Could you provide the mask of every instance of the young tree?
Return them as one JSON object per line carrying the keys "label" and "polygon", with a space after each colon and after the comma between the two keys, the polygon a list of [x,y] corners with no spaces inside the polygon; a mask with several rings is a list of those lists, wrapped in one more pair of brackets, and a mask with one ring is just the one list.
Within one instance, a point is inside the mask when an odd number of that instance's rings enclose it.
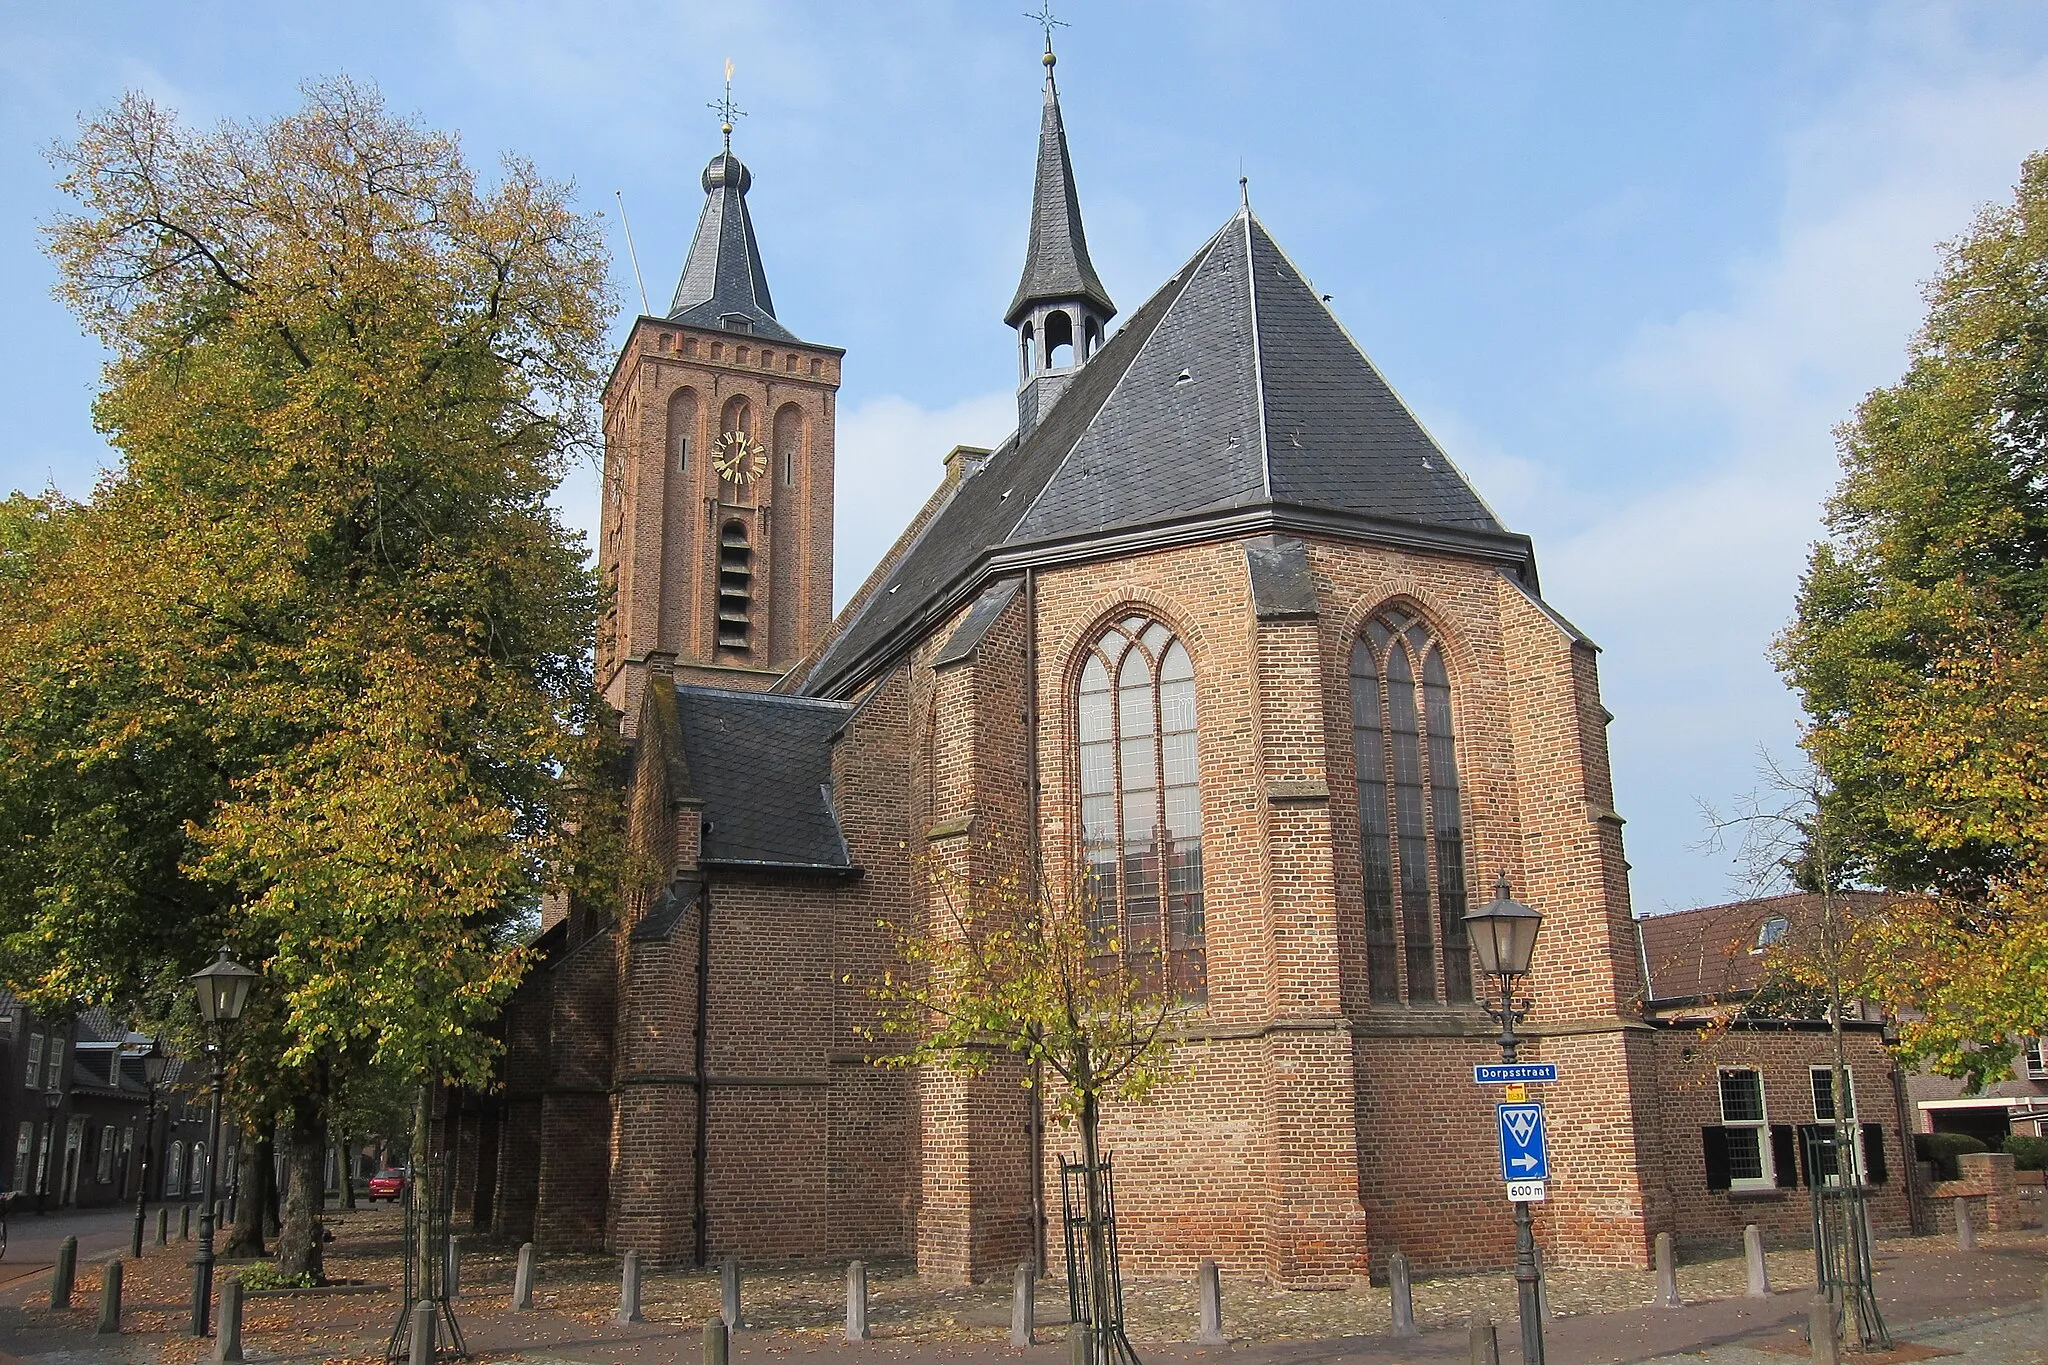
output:
{"label": "young tree", "polygon": [[1779,665],[1800,692],[1811,722],[1805,745],[1828,779],[1828,816],[1844,830],[1844,875],[1922,895],[1887,914],[1875,991],[1924,1015],[1904,1026],[1907,1049],[1942,1070],[1980,1077],[2005,1065],[2019,1036],[2048,1032],[2048,734],[2048,153],[2027,160],[2012,203],[1985,209],[1970,232],[1950,246],[1905,378],[1869,395],[1840,433],[1844,474],[1828,512],[1831,538],[1815,548],[1792,625],[1778,643]]}
{"label": "young tree", "polygon": [[[35,785],[6,776],[5,816],[27,831],[65,828],[118,863],[133,840],[149,857],[135,875],[105,889],[53,839],[31,841],[6,874],[0,940],[8,976],[87,999],[122,995],[155,955],[195,968],[216,940],[262,971],[261,1007],[232,1039],[248,1110],[291,1116],[292,1186],[316,1192],[336,1069],[371,1068],[484,1082],[493,1048],[485,1026],[524,967],[517,935],[564,849],[564,771],[575,764],[596,705],[587,662],[597,594],[582,549],[547,504],[567,460],[589,451],[609,304],[597,227],[526,163],[511,161],[483,188],[453,139],[390,114],[374,93],[344,80],[307,87],[304,107],[272,122],[195,131],[139,95],[90,122],[54,156],[80,209],[49,227],[62,295],[112,354],[95,414],[122,458],[85,508],[24,509],[8,523],[54,571],[31,606],[9,593],[0,673],[27,680],[0,696],[0,750],[28,755]],[[169,818],[135,812],[140,839],[117,821],[155,761],[173,774]],[[318,1209],[285,1218],[283,1270],[317,1270]],[[59,789],[74,771],[111,791],[83,818]],[[108,908],[81,921],[72,909],[88,891]],[[167,896],[184,912],[177,926],[154,929]]]}
{"label": "young tree", "polygon": [[[1086,1175],[1086,1267],[1092,1323],[1115,1322],[1099,1131],[1103,1101],[1142,1102],[1171,1077],[1177,1027],[1192,1007],[1165,983],[1165,965],[1157,954],[1125,943],[1094,914],[1097,896],[1086,883],[1056,893],[1021,870],[967,875],[933,861],[918,869],[930,918],[922,924],[884,924],[903,968],[889,971],[869,991],[880,1007],[876,1039],[886,1036],[901,1046],[874,1059],[898,1067],[938,1066],[971,1076],[983,1076],[1005,1059],[1026,1064],[1025,1085],[1038,1089],[1059,1118],[1077,1125]],[[1129,1346],[1098,1330],[1094,1357],[1107,1365]],[[985,863],[1002,867],[1001,849],[990,848]]]}

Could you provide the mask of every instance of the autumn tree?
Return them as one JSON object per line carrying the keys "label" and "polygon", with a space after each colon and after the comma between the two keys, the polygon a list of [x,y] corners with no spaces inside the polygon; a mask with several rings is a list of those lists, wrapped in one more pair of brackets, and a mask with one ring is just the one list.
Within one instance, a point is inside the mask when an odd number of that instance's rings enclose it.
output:
{"label": "autumn tree", "polygon": [[1777,659],[1808,711],[1807,748],[1829,781],[1829,818],[1844,828],[1845,875],[1914,895],[1874,926],[1872,992],[1918,1011],[1904,1026],[1907,1049],[1943,1071],[1980,1076],[2004,1069],[2020,1036],[2048,1033],[2048,153],[2027,160],[2012,203],[1985,208],[1970,231],[1947,247],[1942,270],[1927,288],[1929,312],[1901,381],[1871,393],[1839,434],[1844,473],[1828,508],[1829,539],[1816,546]]}
{"label": "autumn tree", "polygon": [[588,664],[597,593],[580,545],[547,504],[568,460],[590,451],[608,302],[599,234],[559,186],[512,159],[484,186],[452,138],[391,114],[374,92],[344,80],[308,86],[303,107],[277,120],[198,130],[133,94],[53,153],[77,209],[48,227],[61,295],[111,354],[94,414],[120,458],[87,503],[18,499],[0,523],[0,758],[1,968],[36,999],[118,999],[196,968],[218,940],[263,974],[249,1022],[239,1031],[234,1085],[248,1111],[286,1117],[292,1185],[314,1203],[286,1212],[281,1269],[317,1272],[325,1125],[344,1072],[486,1082],[493,1047],[485,1027],[523,970],[519,934],[564,852],[568,792],[596,706]]}
{"label": "autumn tree", "polygon": [[[1159,953],[1121,941],[1108,918],[1097,916],[1093,886],[1051,887],[1026,870],[965,873],[933,860],[918,868],[928,916],[920,923],[884,923],[900,965],[869,986],[879,1009],[873,1039],[896,1044],[874,1060],[899,1067],[936,1066],[970,1076],[983,1076],[1004,1062],[1023,1063],[1023,1084],[1040,1091],[1039,1102],[1079,1131],[1086,1192],[1085,1275],[1093,1324],[1115,1322],[1109,1236],[1101,1169],[1100,1122],[1104,1101],[1143,1102],[1171,1077],[1179,1028],[1193,1004],[1171,987]],[[1092,1357],[1105,1365],[1129,1353],[1129,1345],[1098,1331]],[[1001,869],[1007,861],[993,843],[976,863]]]}

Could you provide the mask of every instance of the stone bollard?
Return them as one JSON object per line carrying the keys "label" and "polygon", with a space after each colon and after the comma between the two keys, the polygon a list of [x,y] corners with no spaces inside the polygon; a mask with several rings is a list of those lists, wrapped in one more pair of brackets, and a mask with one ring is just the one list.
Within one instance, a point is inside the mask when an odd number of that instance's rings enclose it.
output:
{"label": "stone bollard", "polygon": [[411,1323],[409,1365],[434,1365],[436,1357],[437,1313],[435,1302],[421,1299],[412,1310]]}
{"label": "stone bollard", "polygon": [[77,1237],[68,1235],[60,1244],[57,1259],[53,1267],[50,1294],[50,1307],[54,1310],[66,1310],[70,1308],[75,1279],[77,1248]]}
{"label": "stone bollard", "polygon": [[444,1279],[446,1290],[446,1297],[452,1300],[459,1297],[461,1276],[461,1238],[451,1235],[448,1239],[444,1270]]}
{"label": "stone bollard", "polygon": [[1086,1323],[1072,1323],[1069,1328],[1068,1343],[1068,1365],[1094,1365],[1094,1335],[1092,1327]]}
{"label": "stone bollard", "polygon": [[865,1264],[858,1259],[848,1263],[846,1279],[846,1319],[845,1332],[848,1343],[868,1340],[871,1335],[868,1324],[868,1290]]}
{"label": "stone bollard", "polygon": [[1658,1233],[1655,1240],[1656,1284],[1655,1305],[1662,1307],[1681,1307],[1676,1278],[1674,1239],[1669,1232]]}
{"label": "stone bollard", "polygon": [[1195,1343],[1207,1346],[1228,1345],[1228,1339],[1223,1332],[1220,1291],[1220,1274],[1214,1260],[1203,1259],[1198,1266],[1199,1331]]}
{"label": "stone bollard", "polygon": [[1391,1296],[1392,1335],[1397,1338],[1413,1338],[1419,1335],[1413,1316],[1411,1275],[1408,1261],[1404,1253],[1395,1250],[1389,1260],[1389,1277]]}
{"label": "stone bollard", "polygon": [[1032,1260],[1026,1259],[1018,1264],[1013,1277],[1013,1303],[1009,1344],[1013,1347],[1026,1347],[1036,1344],[1035,1327],[1035,1275]]}
{"label": "stone bollard", "polygon": [[215,1345],[211,1359],[217,1365],[232,1365],[245,1359],[241,1342],[243,1311],[243,1288],[239,1275],[230,1275],[222,1280],[219,1287]]}
{"label": "stone bollard", "polygon": [[1809,1313],[1809,1340],[1813,1365],[1838,1365],[1839,1359],[1836,1310],[1830,1296],[1817,1292],[1811,1298]]}
{"label": "stone bollard", "polygon": [[532,1311],[536,1264],[536,1245],[530,1241],[522,1244],[519,1250],[516,1268],[511,1306],[514,1311]]}
{"label": "stone bollard", "polygon": [[1755,1223],[1744,1227],[1744,1244],[1747,1273],[1746,1298],[1770,1298],[1771,1290],[1760,1229]]}
{"label": "stone bollard", "polygon": [[722,1317],[713,1317],[704,1325],[702,1359],[704,1365],[728,1365],[729,1338],[726,1324]]}
{"label": "stone bollard", "polygon": [[639,1251],[630,1249],[624,1255],[622,1269],[620,1297],[615,1323],[622,1325],[645,1321],[641,1308],[641,1265]]}
{"label": "stone bollard", "polygon": [[1956,1197],[1955,1202],[1955,1216],[1957,1243],[1959,1251],[1974,1252],[1977,1248],[1976,1231],[1968,1197]]}
{"label": "stone bollard", "polygon": [[721,1315],[729,1334],[743,1329],[744,1323],[742,1310],[740,1262],[736,1256],[727,1256],[721,1264]]}
{"label": "stone bollard", "polygon": [[1468,1330],[1469,1365],[1500,1365],[1495,1325],[1492,1320],[1481,1315],[1473,1315]]}
{"label": "stone bollard", "polygon": [[183,1241],[190,1240],[191,1234],[191,1207],[189,1203],[181,1204],[179,1240]]}
{"label": "stone bollard", "polygon": [[100,1314],[95,1330],[95,1335],[116,1335],[121,1333],[121,1312],[124,1272],[123,1262],[117,1258],[106,1262],[103,1272]]}

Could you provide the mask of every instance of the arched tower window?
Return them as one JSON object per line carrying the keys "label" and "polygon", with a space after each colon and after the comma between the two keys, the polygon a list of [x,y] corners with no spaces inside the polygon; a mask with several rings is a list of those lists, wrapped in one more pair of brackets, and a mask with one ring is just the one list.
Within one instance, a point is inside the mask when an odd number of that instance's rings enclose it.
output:
{"label": "arched tower window", "polygon": [[667,411],[667,443],[672,469],[678,472],[686,471],[696,435],[697,415],[697,397],[693,390],[685,388],[677,391],[669,400]]}
{"label": "arched tower window", "polygon": [[1411,613],[1393,608],[1374,617],[1354,644],[1350,669],[1360,821],[1364,905],[1370,991],[1374,1001],[1398,1002],[1402,997],[1398,964],[1405,966],[1406,998],[1410,1004],[1472,1001],[1471,962],[1463,921],[1466,905],[1463,834],[1449,683],[1441,646],[1426,625]]}
{"label": "arched tower window", "polygon": [[751,650],[751,622],[753,554],[745,524],[737,519],[724,522],[720,532],[719,555],[717,640],[719,648],[743,651]]}
{"label": "arched tower window", "polygon": [[785,404],[777,410],[774,423],[772,457],[782,487],[795,487],[799,470],[805,461],[805,426],[803,413],[796,403]]}
{"label": "arched tower window", "polygon": [[1063,311],[1053,311],[1044,318],[1044,337],[1047,369],[1068,368],[1075,364],[1073,323],[1069,314]]}
{"label": "arched tower window", "polygon": [[1027,379],[1038,371],[1038,357],[1036,353],[1036,333],[1033,324],[1026,322],[1020,332],[1020,362],[1021,378]]}
{"label": "arched tower window", "polygon": [[1084,362],[1092,357],[1099,350],[1102,340],[1101,324],[1094,318],[1089,316],[1084,322],[1083,333],[1083,343],[1080,359]]}
{"label": "arched tower window", "polygon": [[1157,978],[1163,962],[1165,980],[1176,993],[1198,1000],[1206,996],[1205,917],[1202,877],[1202,828],[1194,680],[1188,652],[1163,623],[1133,615],[1110,627],[1090,648],[1080,676],[1077,710],[1084,875],[1091,897],[1091,930],[1099,943],[1121,942],[1133,966]]}

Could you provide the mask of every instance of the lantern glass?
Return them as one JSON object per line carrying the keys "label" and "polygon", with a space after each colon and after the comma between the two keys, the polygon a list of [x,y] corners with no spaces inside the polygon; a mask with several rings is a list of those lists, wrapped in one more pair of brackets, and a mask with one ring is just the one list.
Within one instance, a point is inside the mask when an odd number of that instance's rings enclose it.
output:
{"label": "lantern glass", "polygon": [[201,1018],[208,1024],[227,1025],[234,1023],[240,1016],[257,973],[231,960],[226,947],[222,947],[218,960],[191,977]]}
{"label": "lantern glass", "polygon": [[149,1049],[142,1057],[143,1066],[146,1082],[152,1087],[159,1085],[168,1071],[170,1058],[162,1049],[159,1041],[153,1039]]}
{"label": "lantern glass", "polygon": [[1469,912],[1463,919],[1482,971],[1491,976],[1520,976],[1529,971],[1542,916],[1539,912],[1512,899],[1504,874],[1497,883],[1493,900]]}

